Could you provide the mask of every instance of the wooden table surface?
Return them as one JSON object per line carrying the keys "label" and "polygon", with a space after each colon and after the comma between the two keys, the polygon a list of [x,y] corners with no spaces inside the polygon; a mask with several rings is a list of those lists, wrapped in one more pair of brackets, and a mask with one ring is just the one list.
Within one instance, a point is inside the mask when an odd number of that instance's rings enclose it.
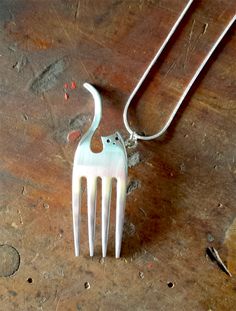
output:
{"label": "wooden table surface", "polygon": [[[81,256],[75,259],[73,248],[71,202],[71,178],[73,157],[78,141],[71,135],[69,142],[66,137],[73,130],[82,135],[91,124],[94,108],[91,97],[82,86],[85,81],[97,86],[103,98],[103,116],[101,125],[94,138],[93,149],[101,150],[100,136],[119,130],[124,137],[128,137],[122,119],[124,105],[133,88],[187,2],[179,0],[67,0],[1,0],[0,5],[0,51],[1,195],[0,218],[0,311],[53,310],[57,311],[92,310],[171,310],[201,311],[236,310],[236,67],[236,37],[232,29],[225,38],[192,90],[165,136],[160,139],[138,144],[136,150],[130,150],[129,191],[126,210],[122,256],[118,261],[114,257],[114,200],[112,206],[108,258],[101,259],[100,226],[100,208],[98,203],[96,246],[95,258],[89,258],[85,199],[83,205]],[[234,14],[236,7],[234,0],[207,0],[195,2],[160,61],[156,65],[138,101],[132,105],[129,117],[132,127],[145,134],[152,134],[162,127],[184,88],[205,55]],[[228,275],[206,255],[206,247],[214,247],[232,275]],[[76,89],[68,89],[69,100],[64,99],[64,85],[76,81]]]}

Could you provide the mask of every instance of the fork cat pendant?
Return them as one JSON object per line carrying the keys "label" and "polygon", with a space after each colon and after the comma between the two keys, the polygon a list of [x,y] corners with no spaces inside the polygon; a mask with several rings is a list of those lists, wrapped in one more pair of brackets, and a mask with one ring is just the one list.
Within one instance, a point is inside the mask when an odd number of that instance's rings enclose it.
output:
{"label": "fork cat pendant", "polygon": [[[117,183],[116,206],[115,257],[120,258],[126,196],[127,178],[127,156],[124,142],[121,136],[118,132],[108,137],[102,137],[103,149],[101,153],[93,153],[90,147],[92,137],[100,122],[102,113],[101,98],[98,92],[92,85],[85,83],[84,86],[92,95],[95,103],[95,115],[91,126],[87,132],[82,138],[75,152],[72,181],[72,198],[73,220],[75,255],[79,255],[81,209],[81,181],[82,177],[86,177],[87,181],[88,230],[90,256],[94,255],[95,226],[96,214],[96,198],[97,178],[101,176],[102,182],[102,256],[106,257],[108,238],[110,211],[110,203],[112,179],[116,179]],[[127,147],[136,146],[138,140],[151,140],[160,137],[167,130],[189,91],[213,53],[223,38],[234,23],[236,19],[236,15],[234,15],[199,66],[184,90],[168,119],[160,131],[153,135],[149,136],[143,136],[138,134],[130,127],[127,116],[129,106],[152,68],[159,57],[194,0],[190,0],[187,4],[159,49],[129,97],[124,108],[123,117],[124,124],[131,137],[126,145]]]}
{"label": "fork cat pendant", "polygon": [[102,256],[106,257],[108,237],[110,213],[110,202],[112,183],[113,177],[117,182],[116,207],[116,221],[115,244],[115,254],[116,258],[120,257],[121,246],[124,216],[124,211],[126,198],[127,176],[127,156],[124,142],[121,136],[118,132],[108,137],[101,137],[103,146],[103,150],[99,153],[94,153],[90,147],[93,134],[99,125],[102,114],[102,107],[101,98],[98,92],[92,85],[85,83],[84,86],[92,95],[95,103],[95,113],[93,121],[90,128],[82,138],[75,153],[73,171],[72,190],[73,222],[75,251],[75,255],[79,256],[80,224],[81,186],[81,178],[84,177],[87,179],[87,195],[88,217],[88,231],[90,256],[94,255],[95,226],[96,214],[96,195],[97,179],[99,176],[102,180]]}

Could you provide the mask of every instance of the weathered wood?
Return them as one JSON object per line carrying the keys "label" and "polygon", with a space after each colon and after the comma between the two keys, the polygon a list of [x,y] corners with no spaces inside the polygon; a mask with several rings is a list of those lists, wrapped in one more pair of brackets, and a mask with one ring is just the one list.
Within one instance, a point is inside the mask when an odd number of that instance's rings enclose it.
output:
{"label": "weathered wood", "polygon": [[[104,111],[102,124],[94,140],[94,149],[100,149],[99,136],[119,130],[127,137],[122,118],[123,107],[133,88],[187,1],[143,1],[87,1],[83,0],[21,1],[5,0],[0,2],[0,31],[1,175],[0,246],[6,244],[13,246],[20,253],[20,267],[12,277],[0,277],[0,310],[57,310],[234,310],[236,303],[236,267],[235,240],[236,194],[235,190],[236,172],[235,146],[236,138],[236,67],[235,63],[236,47],[235,35],[232,30],[219,48],[199,79],[167,134],[160,140],[138,144],[139,158],[129,170],[130,185],[126,213],[125,233],[121,260],[114,260],[114,203],[112,207],[108,258],[101,260],[100,225],[100,213],[98,217],[96,255],[92,260],[88,256],[86,209],[83,204],[82,256],[75,259],[73,251],[71,203],[71,176],[73,156],[78,140],[67,142],[68,133],[76,129],[83,133],[90,124],[94,108],[90,97],[81,86],[86,81],[98,86],[104,100]],[[161,127],[192,74],[235,11],[235,1],[196,1],[196,2],[150,77],[139,102],[134,104],[130,112],[130,122],[138,131],[151,134]],[[232,274],[232,279],[206,256],[206,247],[214,247]],[[76,82],[78,88],[68,91],[69,99],[64,100],[64,83]]]}

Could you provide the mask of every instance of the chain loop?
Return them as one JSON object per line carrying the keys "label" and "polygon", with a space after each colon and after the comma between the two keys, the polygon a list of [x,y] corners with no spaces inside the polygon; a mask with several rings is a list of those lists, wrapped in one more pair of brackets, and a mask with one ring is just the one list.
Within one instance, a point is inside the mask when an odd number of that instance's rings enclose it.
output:
{"label": "chain loop", "polygon": [[159,137],[164,134],[172,122],[179,109],[190,89],[198,77],[202,70],[217,47],[223,38],[236,20],[236,15],[233,16],[228,24],[218,38],[210,50],[207,55],[197,69],[195,73],[180,97],[174,109],[170,115],[168,119],[160,131],[153,135],[147,136],[143,136],[135,133],[133,129],[129,126],[127,114],[128,114],[128,109],[132,101],[152,68],[175,32],[177,27],[178,27],[189,8],[194,0],[190,0],[187,4],[183,10],[166,38],[154,57],[135,87],[128,99],[124,109],[123,116],[124,125],[131,136],[135,136],[135,140],[151,140]]}

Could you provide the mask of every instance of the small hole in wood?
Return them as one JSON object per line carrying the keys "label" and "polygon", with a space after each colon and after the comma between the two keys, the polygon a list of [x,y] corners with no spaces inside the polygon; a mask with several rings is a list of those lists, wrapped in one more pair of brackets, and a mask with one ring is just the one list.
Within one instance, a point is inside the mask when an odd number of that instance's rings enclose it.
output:
{"label": "small hole in wood", "polygon": [[170,282],[168,282],[167,285],[169,288],[173,288],[174,287],[174,283]]}
{"label": "small hole in wood", "polygon": [[33,279],[32,278],[28,278],[27,281],[27,282],[31,284],[32,282],[33,284]]}
{"label": "small hole in wood", "polygon": [[85,289],[90,289],[90,283],[89,282],[85,282],[84,285]]}

